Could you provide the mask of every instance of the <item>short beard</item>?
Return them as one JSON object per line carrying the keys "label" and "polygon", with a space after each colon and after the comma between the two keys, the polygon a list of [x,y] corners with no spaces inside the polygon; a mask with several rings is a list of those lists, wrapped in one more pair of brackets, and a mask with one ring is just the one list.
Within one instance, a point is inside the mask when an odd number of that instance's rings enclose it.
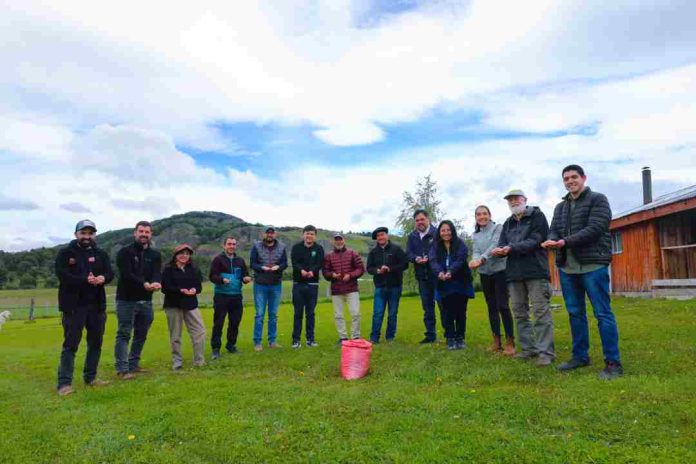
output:
{"label": "short beard", "polygon": [[510,206],[510,210],[513,215],[517,215],[522,214],[524,213],[526,209],[526,205],[524,204],[516,206]]}
{"label": "short beard", "polygon": [[266,237],[264,240],[265,243],[269,243],[269,244],[274,242],[275,240],[274,238]]}

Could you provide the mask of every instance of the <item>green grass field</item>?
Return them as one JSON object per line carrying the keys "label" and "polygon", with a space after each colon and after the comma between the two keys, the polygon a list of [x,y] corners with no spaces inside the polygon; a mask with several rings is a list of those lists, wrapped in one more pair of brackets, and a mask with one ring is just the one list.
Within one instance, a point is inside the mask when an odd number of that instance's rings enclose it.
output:
{"label": "green grass field", "polygon": [[[334,346],[336,335],[328,303],[318,307],[318,348],[290,350],[291,307],[282,305],[279,320],[279,340],[285,348],[254,353],[251,342],[252,310],[248,304],[241,329],[240,355],[227,355],[203,368],[171,372],[164,314],[158,310],[144,353],[144,365],[154,371],[129,382],[116,382],[113,367],[114,316],[109,314],[100,377],[115,382],[104,389],[89,390],[76,380],[76,394],[59,399],[54,389],[61,334],[59,319],[42,319],[32,323],[9,321],[0,332],[0,462],[34,463],[117,462],[139,463],[316,462],[380,462],[641,463],[696,463],[696,393],[695,302],[615,299],[626,376],[610,383],[597,380],[602,361],[596,328],[592,332],[593,366],[566,375],[485,352],[490,333],[481,295],[471,304],[466,351],[447,352],[443,344],[418,346],[422,333],[422,313],[416,298],[403,299],[396,342],[375,347],[369,376],[349,383],[339,376],[340,350]],[[570,341],[566,312],[555,311],[556,345],[560,360],[568,357]],[[370,329],[371,302],[363,300],[363,335]],[[80,380],[84,345],[78,354],[76,379]],[[188,338],[184,335],[185,356],[191,356]],[[212,310],[203,310],[210,329]]]}

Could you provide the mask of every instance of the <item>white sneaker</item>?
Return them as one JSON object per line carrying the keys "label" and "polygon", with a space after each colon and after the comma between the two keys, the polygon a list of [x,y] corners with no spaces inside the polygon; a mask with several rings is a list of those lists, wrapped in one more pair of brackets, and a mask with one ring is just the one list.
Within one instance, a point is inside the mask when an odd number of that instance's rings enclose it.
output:
{"label": "white sneaker", "polygon": [[292,348],[295,349],[301,348],[301,343],[298,341],[296,341],[292,343]]}

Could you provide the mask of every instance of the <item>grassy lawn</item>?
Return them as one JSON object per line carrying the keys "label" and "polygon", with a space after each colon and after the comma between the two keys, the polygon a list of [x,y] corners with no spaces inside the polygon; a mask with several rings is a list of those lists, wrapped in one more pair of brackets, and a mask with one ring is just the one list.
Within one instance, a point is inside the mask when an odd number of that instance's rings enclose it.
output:
{"label": "grassy lawn", "polygon": [[[229,355],[203,368],[171,372],[164,314],[158,310],[144,354],[144,365],[154,371],[130,382],[117,382],[103,389],[88,390],[76,381],[76,394],[58,399],[54,387],[61,335],[59,319],[43,319],[31,324],[10,320],[0,332],[0,461],[11,463],[182,462],[510,462],[519,463],[612,462],[696,462],[696,387],[695,302],[615,299],[626,376],[610,383],[596,379],[602,363],[596,328],[592,331],[593,366],[567,375],[485,352],[490,333],[481,295],[471,304],[466,350],[448,353],[443,344],[417,346],[422,334],[422,313],[416,297],[403,299],[396,342],[375,346],[369,377],[348,383],[339,377],[340,350],[334,346],[336,335],[328,303],[318,307],[318,348],[289,349],[292,307],[283,304],[279,319],[279,340],[285,348],[254,353],[251,344],[252,309],[248,306],[241,327],[240,355]],[[116,319],[109,314],[100,378],[113,380],[113,344]],[[555,312],[556,345],[560,360],[568,357],[570,346],[566,313]],[[371,302],[363,300],[363,335],[370,329]],[[80,380],[84,345],[78,354],[76,379]],[[191,347],[184,336],[185,354],[190,365]],[[203,310],[210,329],[212,310]]]}

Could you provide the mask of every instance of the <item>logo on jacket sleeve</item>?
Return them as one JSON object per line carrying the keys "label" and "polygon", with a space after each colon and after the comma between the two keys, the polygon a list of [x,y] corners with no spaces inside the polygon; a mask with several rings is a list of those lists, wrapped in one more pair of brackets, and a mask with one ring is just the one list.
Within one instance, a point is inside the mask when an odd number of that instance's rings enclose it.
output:
{"label": "logo on jacket sleeve", "polygon": [[70,265],[75,265],[76,263],[76,259],[74,258],[69,258],[68,263]]}
{"label": "logo on jacket sleeve", "polygon": [[88,262],[93,263],[97,260],[95,258],[94,256],[90,256],[88,259]]}

